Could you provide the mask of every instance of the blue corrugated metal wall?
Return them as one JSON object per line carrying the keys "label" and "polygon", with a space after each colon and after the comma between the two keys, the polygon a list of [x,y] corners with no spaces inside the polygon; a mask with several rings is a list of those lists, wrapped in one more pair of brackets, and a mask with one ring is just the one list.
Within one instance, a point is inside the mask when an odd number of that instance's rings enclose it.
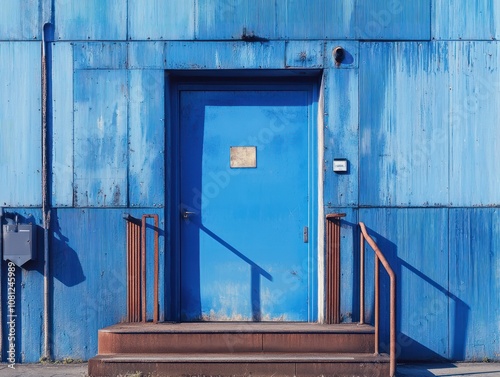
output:
{"label": "blue corrugated metal wall", "polygon": [[[326,212],[342,211],[348,213],[343,228],[342,314],[345,320],[356,319],[357,298],[351,291],[358,287],[352,250],[358,243],[354,224],[364,220],[388,256],[398,276],[398,354],[401,359],[499,359],[500,326],[500,216],[500,178],[495,169],[499,157],[497,120],[500,114],[498,26],[500,22],[500,10],[495,1],[445,1],[293,0],[127,0],[6,0],[0,13],[0,206],[41,224],[41,40],[45,21],[54,25],[49,47],[51,68],[50,89],[51,256],[51,340],[54,358],[90,358],[97,352],[97,329],[123,320],[125,313],[125,227],[122,214],[159,213],[162,229],[168,229],[164,209],[169,190],[169,172],[165,170],[166,85],[165,70],[278,69],[315,68],[323,71],[325,148],[324,203]],[[28,265],[19,278],[19,359],[26,362],[38,361],[42,353],[43,265],[42,259]],[[349,175],[335,175],[330,168],[334,157],[347,157],[351,163]],[[332,49],[341,44],[349,54],[339,68],[332,61]],[[252,43],[241,41],[244,29],[262,40]]]}

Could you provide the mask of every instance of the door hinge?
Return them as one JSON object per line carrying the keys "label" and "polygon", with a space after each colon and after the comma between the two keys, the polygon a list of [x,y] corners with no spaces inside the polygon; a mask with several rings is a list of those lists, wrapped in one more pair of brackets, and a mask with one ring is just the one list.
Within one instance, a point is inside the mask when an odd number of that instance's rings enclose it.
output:
{"label": "door hinge", "polygon": [[308,243],[308,226],[304,226],[303,233],[303,241],[304,243]]}

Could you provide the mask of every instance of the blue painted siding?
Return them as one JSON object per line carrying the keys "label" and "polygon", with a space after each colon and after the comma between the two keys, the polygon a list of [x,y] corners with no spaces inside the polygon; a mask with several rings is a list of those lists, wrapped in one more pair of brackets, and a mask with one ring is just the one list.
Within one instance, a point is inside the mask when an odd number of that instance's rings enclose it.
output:
{"label": "blue painted siding", "polygon": [[[124,210],[116,209],[54,209],[51,218],[51,249],[53,256],[51,263],[51,268],[53,279],[53,334],[54,356],[58,360],[66,357],[88,359],[97,353],[96,333],[100,328],[123,321],[126,316],[126,245],[125,222],[123,218]],[[163,212],[144,208],[126,212],[138,218],[145,213],[157,213],[160,217],[160,229],[164,229]],[[151,272],[153,247],[148,247],[148,271]],[[162,264],[164,262],[163,233],[160,238]],[[40,356],[33,353],[27,361],[36,361]],[[149,288],[147,301],[151,302],[154,292]]]}
{"label": "blue painted siding", "polygon": [[106,71],[102,70],[84,70],[75,72],[74,77],[75,88],[74,99],[74,199],[74,206],[81,207],[107,207],[126,206],[128,201],[127,182],[128,158],[127,135],[128,94],[127,71],[123,70]]}
{"label": "blue painted siding", "polygon": [[55,40],[126,40],[127,30],[127,0],[96,0],[74,1],[66,1],[56,1],[54,10],[55,18]]}
{"label": "blue painted siding", "polygon": [[41,25],[39,21],[40,7],[41,0],[7,0],[2,2],[2,10],[0,13],[0,40],[6,40],[10,41],[17,40],[26,40],[41,39]]}
{"label": "blue painted siding", "polygon": [[195,30],[195,35],[196,39],[205,40],[228,40],[235,39],[240,40],[243,34],[254,35],[260,38],[269,39],[275,39],[276,27],[276,19],[275,2],[267,0],[255,0],[251,2],[244,0],[225,0],[221,1],[201,0],[197,0],[197,16]]}
{"label": "blue painted siding", "polygon": [[[449,335],[447,324],[449,320],[448,306],[450,301],[448,268],[449,264],[448,209],[394,208],[359,209],[359,221],[363,221],[369,228],[369,232],[386,256],[397,277],[397,298],[398,302],[397,319],[398,326],[397,330],[398,356],[399,360],[438,359],[450,357],[448,345]],[[382,328],[382,339],[388,339],[389,302],[388,297],[389,280],[381,266],[381,287],[384,293],[381,298]],[[373,253],[367,245],[366,263],[367,281],[373,280]],[[371,301],[366,308],[367,318],[373,318],[373,295],[366,296]],[[458,333],[466,329],[457,328]],[[455,313],[459,316],[463,313]]]}
{"label": "blue painted siding", "polygon": [[167,61],[166,68],[171,69],[276,69],[284,68],[285,46],[285,42],[281,41],[274,41],[269,43],[221,42],[171,42],[167,43]]}
{"label": "blue painted siding", "polygon": [[58,68],[53,70],[52,75],[52,109],[53,113],[52,126],[52,165],[51,169],[52,177],[52,205],[59,207],[68,207],[73,205],[73,187],[74,163],[73,158],[74,150],[73,145],[74,131],[73,122],[74,112],[73,95],[74,91],[73,84],[73,74],[74,70],[73,57],[73,45],[70,43],[52,43],[52,66]]}
{"label": "blue painted siding", "polygon": [[77,43],[73,44],[74,54],[74,70],[91,69],[125,69],[127,65],[127,43],[105,42],[92,43]]}
{"label": "blue painted siding", "polygon": [[[15,272],[16,278],[16,313],[18,316],[16,319],[16,331],[17,335],[16,344],[16,357],[19,362],[31,362],[38,361],[42,352],[42,337],[43,287],[43,266],[42,257],[35,261],[26,262],[23,269],[17,267]],[[43,254],[43,243],[42,214],[40,209],[32,208],[10,208],[5,210],[5,216],[11,216],[17,213],[20,221],[30,222],[35,225],[36,237],[35,236],[37,250]],[[2,281],[7,281],[7,263],[2,262]],[[4,300],[7,293],[7,284],[2,284],[2,296]],[[4,334],[7,334],[7,321],[3,320],[2,323]],[[3,309],[7,307],[3,301]]]}
{"label": "blue painted siding", "polygon": [[458,360],[466,359],[479,361],[487,357],[498,358],[500,335],[498,327],[500,314],[499,302],[500,292],[500,220],[498,208],[455,209],[450,210],[450,309],[450,358]]}
{"label": "blue painted siding", "polygon": [[128,40],[188,40],[195,39],[195,8],[196,0],[128,0]]}
{"label": "blue painted siding", "polygon": [[433,39],[442,40],[495,40],[499,38],[500,34],[500,4],[495,0],[489,0],[471,1],[465,0],[443,1],[433,0],[433,7],[432,22],[433,26],[432,35]]}
{"label": "blue painted siding", "polygon": [[128,184],[129,194],[129,206],[134,207],[163,207],[165,200],[165,117],[164,87],[165,75],[164,70],[130,70],[129,75],[129,111],[128,128],[129,140],[128,144],[129,166]]}
{"label": "blue painted siding", "polygon": [[326,0],[318,0],[311,2],[306,2],[299,0],[276,0],[276,37],[280,39],[347,39],[354,39],[354,28],[356,20],[355,13],[355,0],[334,1]]}
{"label": "blue painted siding", "polygon": [[500,46],[498,42],[486,42],[478,43],[466,42],[460,43],[449,43],[449,71],[450,81],[449,85],[450,95],[449,107],[450,167],[450,203],[454,206],[491,206],[500,204],[500,176],[494,173],[498,167],[496,163],[500,158],[500,151],[495,141],[500,139],[500,131],[498,125],[500,110],[498,104],[500,100],[498,63],[500,56]]}
{"label": "blue painted siding", "polygon": [[0,175],[2,183],[0,187],[0,205],[14,207],[29,207],[41,205],[41,80],[41,46],[39,42],[0,42]]}
{"label": "blue painted siding", "polygon": [[[97,329],[124,319],[125,225],[122,214],[159,213],[161,220],[161,290],[168,291],[161,298],[161,314],[172,318],[173,308],[166,297],[177,288],[169,273],[176,260],[168,248],[170,227],[165,218],[174,181],[165,159],[171,142],[168,131],[171,114],[169,103],[170,78],[181,70],[199,73],[260,71],[265,75],[297,74],[308,68],[322,76],[319,127],[323,127],[322,178],[324,212],[347,212],[342,225],[342,318],[347,322],[358,319],[358,233],[354,225],[359,220],[365,221],[398,274],[398,350],[400,359],[448,358],[462,360],[499,359],[499,231],[500,176],[497,172],[499,130],[499,6],[495,0],[468,1],[332,0],[84,0],[5,0],[0,15],[0,205],[41,225],[41,44],[43,23],[51,21],[55,32],[44,35],[50,43],[49,152],[51,222],[50,239],[54,358],[89,358],[97,352]],[[42,354],[43,264],[41,256],[19,274],[19,362],[37,362]],[[331,171],[334,157],[349,159],[349,174],[339,175]],[[337,68],[331,53],[339,45],[347,51],[346,60]],[[258,37],[251,42],[241,40],[245,28],[248,37]],[[373,309],[369,300],[366,314],[372,319]]]}
{"label": "blue painted siding", "polygon": [[127,44],[128,48],[128,61],[127,59],[128,68],[133,69],[166,69],[166,42],[157,42],[130,42]]}
{"label": "blue painted siding", "polygon": [[449,72],[447,65],[448,44],[426,43],[362,43],[360,51],[360,204],[374,206],[439,206],[448,204],[449,190],[448,172],[449,168],[449,151],[448,138],[450,125],[450,88],[448,84]]}
{"label": "blue painted siding", "polygon": [[[353,69],[347,70],[328,69],[324,75],[325,106],[324,151],[324,201],[327,206],[358,206],[358,175],[359,169],[358,146],[358,135],[359,131],[358,118],[359,109],[358,70]],[[347,158],[349,174],[338,174],[333,172],[333,162],[334,158]]]}
{"label": "blue painted siding", "polygon": [[[431,40],[431,0],[407,1],[396,0],[376,1],[364,1],[356,0],[356,38],[362,40]],[[432,0],[439,2],[441,0]]]}

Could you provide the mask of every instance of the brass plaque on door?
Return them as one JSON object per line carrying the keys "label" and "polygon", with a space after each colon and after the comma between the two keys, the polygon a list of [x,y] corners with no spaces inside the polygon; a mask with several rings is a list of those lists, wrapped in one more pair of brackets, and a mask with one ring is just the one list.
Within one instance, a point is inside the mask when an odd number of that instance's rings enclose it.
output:
{"label": "brass plaque on door", "polygon": [[230,148],[230,168],[256,168],[256,146],[234,146]]}

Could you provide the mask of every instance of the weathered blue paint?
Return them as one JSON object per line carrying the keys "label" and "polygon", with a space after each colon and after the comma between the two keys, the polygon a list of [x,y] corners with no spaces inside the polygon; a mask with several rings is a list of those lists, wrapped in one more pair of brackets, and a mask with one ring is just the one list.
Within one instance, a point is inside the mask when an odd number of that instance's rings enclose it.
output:
{"label": "weathered blue paint", "polygon": [[[27,362],[40,359],[42,341],[41,337],[42,323],[42,316],[37,314],[43,311],[43,272],[43,263],[39,257],[37,260],[28,262],[22,268],[16,268],[16,316],[16,355],[18,361]],[[43,250],[43,231],[41,227],[42,219],[42,214],[40,209],[33,208],[29,209],[21,208],[10,208],[5,210],[4,216],[12,218],[18,214],[18,221],[22,223],[31,223],[34,225],[35,233],[36,246],[39,251]],[[4,279],[7,275],[7,263],[2,263],[2,276]],[[7,297],[7,285],[3,283],[2,290],[2,297]],[[3,320],[2,323],[4,334],[8,334],[7,321]],[[4,310],[7,306],[4,304]]]}
{"label": "weathered blue paint", "polygon": [[[175,318],[176,257],[170,248],[171,223],[164,220],[176,184],[167,157],[173,144],[169,134],[171,77],[180,70],[209,75],[244,75],[248,69],[253,77],[287,76],[290,81],[307,69],[321,73],[324,104],[318,118],[323,129],[322,186],[325,212],[347,212],[342,228],[342,289],[341,310],[344,321],[356,320],[358,315],[356,246],[358,234],[352,224],[362,219],[386,248],[399,276],[399,345],[401,358],[498,359],[499,318],[498,293],[498,241],[499,176],[496,172],[498,129],[498,39],[499,7],[494,1],[375,1],[235,0],[91,0],[87,1],[45,0],[4,0],[0,17],[0,151],[0,206],[41,223],[40,209],[41,201],[41,24],[52,21],[56,33],[51,48],[49,119],[51,234],[54,358],[88,358],[96,353],[98,328],[120,321],[124,316],[124,294],[112,272],[125,273],[125,230],[122,213],[158,213],[161,218],[161,316]],[[42,354],[43,263],[40,259],[19,275],[21,316],[18,361],[36,362]],[[349,174],[337,175],[332,172],[332,159],[343,156],[350,161]],[[340,45],[349,53],[338,68],[331,51]]]}
{"label": "weathered blue paint", "polygon": [[500,217],[498,208],[450,209],[450,247],[450,304],[449,308],[450,314],[449,330],[450,334],[450,358],[458,360],[482,360],[486,357],[498,358],[500,335],[498,328],[500,312],[498,303],[500,295]]}
{"label": "weathered blue paint", "polygon": [[128,178],[129,206],[134,207],[163,207],[165,202],[165,115],[164,90],[165,74],[163,70],[131,70],[129,72],[128,149],[129,163]]}
{"label": "weathered blue paint", "polygon": [[308,2],[293,0],[276,0],[276,37],[279,39],[316,39],[320,40],[327,39],[354,39],[355,21],[356,23],[355,10],[355,0],[334,1],[326,0],[317,0],[313,2]]}
{"label": "weathered blue paint", "polygon": [[449,42],[448,46],[449,60],[450,91],[449,110],[446,114],[448,119],[449,129],[450,160],[449,165],[450,205],[457,206],[491,206],[500,204],[500,177],[493,173],[496,169],[496,162],[500,157],[500,152],[493,140],[499,140],[500,132],[497,122],[500,112],[498,105],[500,99],[498,62],[500,57],[500,45],[496,42],[472,43]]}
{"label": "weathered blue paint", "polygon": [[[67,209],[52,210],[51,223],[51,250],[52,254],[51,269],[53,285],[52,301],[54,358],[61,359],[68,357],[86,359],[96,354],[97,346],[95,335],[100,328],[123,321],[126,316],[126,254],[125,249],[126,241],[124,209]],[[160,228],[164,229],[163,211],[149,208],[125,211],[136,218],[145,213],[157,213],[160,217]],[[152,278],[153,247],[148,247],[149,252],[147,257],[149,277]],[[164,264],[163,233],[160,233],[160,260]],[[149,286],[148,302],[152,302],[153,290]],[[37,357],[34,352],[28,360],[35,361]],[[160,273],[164,274],[163,267]],[[76,326],[77,322],[83,325]]]}
{"label": "weathered blue paint", "polygon": [[[308,156],[308,135],[311,131],[313,100],[312,86],[242,87],[236,88],[210,87],[180,88],[180,203],[174,210],[194,212],[186,221],[179,215],[181,238],[181,320],[209,320],[315,321],[311,315],[315,300],[311,296],[310,281],[317,280],[309,266],[314,258],[314,225],[308,218],[315,205],[310,191],[313,163]],[[256,148],[256,168],[230,168],[230,146],[252,146]],[[310,230],[309,242],[303,241],[303,230],[306,225]]]}
{"label": "weathered blue paint", "polygon": [[41,205],[41,95],[41,50],[39,42],[0,42],[0,102],[2,107],[0,111],[0,180],[0,206],[29,207]]}
{"label": "weathered blue paint", "polygon": [[254,36],[265,39],[271,39],[275,36],[276,24],[276,17],[275,2],[267,0],[255,0],[251,2],[244,0],[226,0],[220,1],[202,0],[198,0],[196,9],[197,15],[195,30],[196,39],[205,40],[230,40],[232,39],[241,40],[242,35]]}
{"label": "weathered blue paint", "polygon": [[126,40],[127,30],[127,0],[101,0],[69,1],[62,0],[60,1],[55,1],[55,40],[90,40],[94,41],[105,40]]}
{"label": "weathered blue paint", "polygon": [[497,1],[493,0],[471,1],[464,0],[444,1],[440,1],[434,0],[432,6],[432,38],[438,40],[484,40],[489,41],[498,39],[500,35],[499,25],[500,21],[500,7]]}
{"label": "weathered blue paint", "polygon": [[448,83],[449,72],[446,68],[448,45],[431,43],[361,43],[360,59],[360,205],[381,206],[439,206],[448,204],[449,188],[448,174],[449,170],[449,151],[448,136],[450,125],[450,87]]}
{"label": "weathered blue paint", "polygon": [[194,69],[277,69],[284,68],[285,60],[285,42],[281,41],[273,41],[275,42],[263,43],[229,42],[167,42],[167,69],[181,69],[185,70]]}
{"label": "weathered blue paint", "polygon": [[166,69],[166,42],[159,42],[131,42],[127,43],[128,49],[128,59],[127,61],[129,69]]}
{"label": "weathered blue paint", "polygon": [[[356,39],[365,40],[430,40],[431,38],[431,0],[407,1],[398,0],[376,1],[366,1],[356,0]],[[440,2],[440,0],[433,0],[432,2]]]}
{"label": "weathered blue paint", "polygon": [[2,10],[0,13],[0,40],[14,41],[15,40],[28,40],[41,39],[41,26],[39,21],[40,7],[41,0],[28,0],[24,1],[18,0],[9,0],[2,2]]}
{"label": "weathered blue paint", "polygon": [[71,207],[73,204],[73,177],[74,173],[73,168],[73,162],[74,150],[73,145],[74,129],[73,124],[74,108],[73,95],[74,91],[73,82],[73,74],[74,70],[73,57],[73,45],[70,43],[52,43],[52,66],[57,68],[53,70],[52,81],[52,111],[53,115],[52,124],[52,162],[51,167],[52,193],[51,204],[57,207]]}
{"label": "weathered blue paint", "polygon": [[195,39],[195,15],[197,14],[195,6],[197,1],[193,0],[128,0],[128,40],[190,40]]}
{"label": "weathered blue paint", "polygon": [[286,58],[285,66],[288,68],[322,68],[323,66],[324,54],[323,56],[324,48],[324,43],[320,41],[287,41],[285,49]]}
{"label": "weathered blue paint", "polygon": [[89,69],[125,69],[127,65],[127,43],[105,42],[94,42],[92,43],[76,43],[73,45],[74,53],[74,70]]}
{"label": "weathered blue paint", "polygon": [[[441,359],[450,357],[448,339],[449,307],[450,301],[462,307],[465,304],[449,293],[449,254],[448,209],[394,208],[359,209],[359,220],[369,224],[369,232],[386,256],[397,277],[397,298],[398,302],[397,323],[398,358],[402,360],[411,359]],[[381,285],[383,292],[381,300],[382,326],[382,339],[388,339],[389,315],[389,306],[388,293],[389,283],[387,275],[381,266]],[[367,282],[373,281],[373,252],[367,248],[366,261]],[[373,289],[367,297],[366,315],[373,320]],[[465,333],[465,328],[456,328],[456,332]],[[456,316],[461,316],[466,313],[459,312]],[[384,348],[388,349],[388,343]]]}
{"label": "weathered blue paint", "polygon": [[127,135],[128,95],[127,71],[123,70],[106,71],[102,70],[84,70],[75,72],[74,77],[75,88],[74,99],[74,207],[109,207],[126,206],[128,201],[127,179],[128,171],[128,156]]}
{"label": "weathered blue paint", "polygon": [[[324,71],[324,100],[325,106],[324,119],[324,203],[327,207],[338,206],[358,206],[358,174],[359,170],[358,147],[359,123],[358,116],[359,112],[358,69],[352,69],[339,69],[332,63],[333,59],[331,53],[338,43],[327,43],[325,55],[329,56],[328,63],[328,69]],[[348,46],[343,44],[346,51],[346,59],[353,59],[346,62],[354,68],[358,65],[358,42],[350,42]],[[334,158],[346,158],[348,162],[348,174],[338,174],[333,172],[333,162]]]}

